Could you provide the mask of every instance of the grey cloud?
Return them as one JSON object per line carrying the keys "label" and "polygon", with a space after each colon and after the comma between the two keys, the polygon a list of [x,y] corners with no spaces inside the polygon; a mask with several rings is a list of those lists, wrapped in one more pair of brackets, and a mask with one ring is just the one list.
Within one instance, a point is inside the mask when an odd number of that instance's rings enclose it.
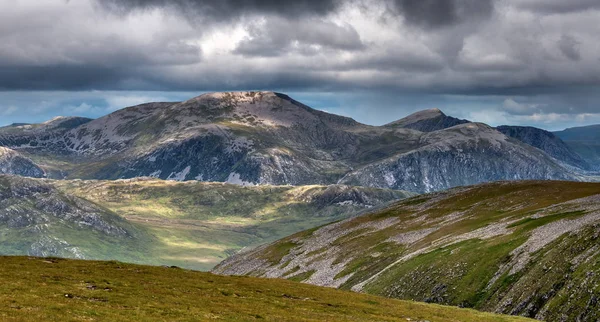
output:
{"label": "grey cloud", "polygon": [[[253,24],[248,30],[250,37],[235,44],[226,42],[230,31],[238,42],[240,28],[254,19],[241,19],[237,22],[227,21],[233,28],[218,29],[221,25],[193,25],[170,10],[142,11],[163,6],[198,14],[202,3],[219,8],[221,1],[125,1],[109,0],[110,6],[120,6],[122,11],[143,10],[121,20],[110,12],[85,7],[83,0],[54,8],[54,12],[38,9],[24,17],[0,10],[0,89],[47,89],[188,90],[192,91],[254,89],[336,91],[371,90],[378,89],[401,92],[478,95],[535,95],[569,91],[568,86],[599,86],[600,68],[596,60],[590,62],[594,49],[592,40],[599,27],[589,23],[598,13],[579,13],[542,19],[534,11],[523,15],[516,6],[495,15],[491,12],[503,9],[487,0],[415,1],[396,1],[398,14],[407,15],[409,26],[396,16],[393,23],[385,24],[377,20],[386,7],[364,13],[362,7],[352,11],[336,2],[323,5],[309,1],[289,2],[290,9],[279,2],[259,1],[239,3],[240,8],[233,8],[239,1],[225,1],[221,6],[230,6],[236,16],[259,13],[264,24]],[[112,25],[128,19],[132,22],[119,30]],[[354,0],[374,4],[394,0]],[[100,20],[98,27],[85,22]],[[557,58],[553,61],[546,60],[544,54]],[[573,97],[563,105],[573,105]],[[584,101],[577,106],[593,106]],[[539,25],[531,26],[531,18]],[[200,46],[207,46],[203,55]]]}
{"label": "grey cloud", "polygon": [[493,0],[445,0],[441,1],[437,0],[393,0],[394,7],[399,14],[403,15],[406,21],[412,24],[423,27],[436,28],[457,24],[466,20],[477,19],[490,16],[494,9],[494,4]]}
{"label": "grey cloud", "polygon": [[438,72],[446,67],[446,63],[442,57],[430,52],[425,53],[421,52],[413,52],[392,47],[381,52],[371,53],[361,53],[352,58],[345,61],[336,62],[332,68],[343,71],[360,70],[388,71],[402,71],[428,73]]}
{"label": "grey cloud", "polygon": [[556,42],[561,52],[568,58],[573,61],[577,61],[581,60],[581,55],[579,49],[580,42],[574,37],[570,35],[562,35],[562,37]]}
{"label": "grey cloud", "polygon": [[101,89],[129,89],[148,88],[152,89],[155,85],[149,82],[143,74],[135,72],[123,66],[118,67],[114,67],[82,65],[62,65],[32,66],[4,66],[0,67],[0,90],[78,90]]}
{"label": "grey cloud", "polygon": [[528,10],[545,14],[561,14],[579,12],[587,10],[596,10],[600,9],[600,2],[597,0],[512,0],[512,3],[517,7]]}
{"label": "grey cloud", "polygon": [[270,17],[263,25],[251,25],[248,29],[250,36],[239,43],[233,53],[249,56],[275,56],[293,51],[298,51],[302,53],[308,54],[315,53],[310,51],[312,45],[327,48],[351,51],[361,50],[365,47],[355,29],[348,25],[343,26],[319,19],[292,20]]}
{"label": "grey cloud", "polygon": [[114,11],[128,12],[134,10],[158,8],[171,8],[191,17],[217,20],[228,19],[232,19],[246,14],[261,13],[280,15],[287,17],[291,17],[311,15],[324,15],[336,10],[342,2],[341,0],[299,0],[291,1],[269,0],[157,0],[97,0],[100,5]]}
{"label": "grey cloud", "polygon": [[504,100],[502,106],[503,110],[511,114],[516,115],[529,115],[541,112],[540,105],[533,103],[526,103],[518,102],[512,98],[508,98]]}

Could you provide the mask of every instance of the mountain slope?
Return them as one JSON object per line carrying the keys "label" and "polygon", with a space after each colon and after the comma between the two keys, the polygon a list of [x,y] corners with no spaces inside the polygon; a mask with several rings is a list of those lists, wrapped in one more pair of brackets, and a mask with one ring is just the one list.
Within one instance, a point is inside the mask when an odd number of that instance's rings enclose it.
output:
{"label": "mountain slope", "polygon": [[591,165],[593,170],[600,171],[600,125],[591,125],[593,126],[580,127],[567,129],[563,131],[555,132],[553,133],[562,139],[573,150],[577,153],[587,162]]}
{"label": "mountain slope", "polygon": [[518,141],[510,139],[493,128],[481,123],[467,123],[446,129],[425,134],[420,139],[421,147],[388,158],[355,170],[346,175],[340,182],[355,185],[373,186],[424,192],[436,191],[452,187],[499,180],[548,179],[559,179],[572,180],[576,178],[544,153]]}
{"label": "mountain slope", "polygon": [[446,129],[457,125],[469,123],[469,120],[463,120],[448,116],[440,110],[436,108],[424,110],[412,114],[404,118],[385,125],[387,127],[398,127],[416,130],[423,132],[431,132]]}
{"label": "mountain slope", "polygon": [[57,117],[41,124],[15,124],[4,127],[0,127],[0,146],[9,146],[21,149],[33,149],[53,152],[46,149],[56,147],[56,141],[62,140],[62,136],[69,131],[91,121],[89,118],[75,117]]}
{"label": "mountain slope", "polygon": [[70,195],[66,195],[45,181],[13,176],[0,176],[0,254],[7,255],[57,256],[77,258],[114,259],[134,261],[142,261],[141,257],[136,255],[144,252],[146,243],[149,238],[145,233],[108,210],[86,200]]}
{"label": "mountain slope", "polygon": [[590,165],[585,161],[563,141],[553,133],[540,129],[532,127],[512,126],[499,126],[496,129],[508,136],[537,148],[545,152],[552,157],[569,165],[585,170],[589,169]]}
{"label": "mountain slope", "polygon": [[0,146],[0,174],[7,174],[18,175],[28,177],[35,177],[40,178],[45,176],[44,170],[42,169],[31,160],[23,156],[19,153],[13,150],[6,148]]}
{"label": "mountain slope", "polygon": [[[547,155],[484,125],[471,123],[446,116],[438,110],[424,111],[387,126],[368,126],[347,118],[315,110],[283,94],[270,92],[207,93],[182,103],[150,103],[127,108],[61,132],[50,131],[47,139],[36,139],[33,145],[22,144],[32,138],[0,128],[0,144],[18,150],[44,168],[52,178],[108,179],[130,178],[147,176],[178,181],[193,180],[227,182],[239,184],[260,184],[295,185],[348,183],[379,187],[389,187],[424,192],[489,180],[538,179],[581,179],[575,168],[566,167]],[[470,166],[483,163],[485,171],[470,175]]]}
{"label": "mountain slope", "polygon": [[120,321],[251,321],[255,320],[278,321],[435,321],[443,322],[470,321],[530,321],[524,318],[496,315],[463,309],[388,299],[379,297],[305,285],[288,281],[215,276],[211,274],[166,267],[152,267],[118,263],[11,257],[1,257],[0,262],[0,316],[6,321],[62,321],[85,320]]}
{"label": "mountain slope", "polygon": [[279,187],[275,186],[247,187],[217,183],[188,182],[183,183],[154,180],[84,181],[55,181],[30,179],[0,175],[0,255],[29,255],[95,259],[114,259],[129,262],[159,265],[173,265],[207,271],[223,259],[245,247],[250,247],[275,240],[296,232],[351,217],[362,211],[411,195],[405,192],[368,188],[341,186],[329,186]]}
{"label": "mountain slope", "polygon": [[600,250],[598,244],[600,221],[600,184],[590,183],[528,181],[524,182],[501,182],[461,188],[415,197],[365,215],[294,235],[279,241],[233,257],[225,261],[215,269],[216,273],[289,278],[313,284],[350,289],[397,298],[464,306],[501,313],[516,314],[551,321],[568,320],[591,321],[600,318],[598,307]]}

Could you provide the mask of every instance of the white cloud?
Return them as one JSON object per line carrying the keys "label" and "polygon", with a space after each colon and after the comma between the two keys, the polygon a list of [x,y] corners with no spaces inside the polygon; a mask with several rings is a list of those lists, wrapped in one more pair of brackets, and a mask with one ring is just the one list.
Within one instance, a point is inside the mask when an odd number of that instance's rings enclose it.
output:
{"label": "white cloud", "polygon": [[2,110],[1,115],[8,116],[8,115],[12,115],[17,113],[18,109],[16,106],[9,106],[1,109],[3,109],[3,112]]}

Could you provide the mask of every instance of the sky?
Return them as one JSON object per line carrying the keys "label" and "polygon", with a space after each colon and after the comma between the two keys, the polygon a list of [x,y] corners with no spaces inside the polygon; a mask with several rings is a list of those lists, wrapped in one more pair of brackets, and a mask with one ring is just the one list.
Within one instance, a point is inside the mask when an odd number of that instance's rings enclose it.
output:
{"label": "sky", "polygon": [[150,101],[180,101],[211,91],[266,90],[283,92],[312,107],[351,117],[363,123],[378,125],[390,122],[422,109],[439,108],[448,115],[491,124],[531,125],[551,130],[600,123],[600,24],[600,0],[302,0],[288,1],[264,0],[0,0],[0,124],[41,122],[56,116],[83,116],[96,118],[121,108]]}

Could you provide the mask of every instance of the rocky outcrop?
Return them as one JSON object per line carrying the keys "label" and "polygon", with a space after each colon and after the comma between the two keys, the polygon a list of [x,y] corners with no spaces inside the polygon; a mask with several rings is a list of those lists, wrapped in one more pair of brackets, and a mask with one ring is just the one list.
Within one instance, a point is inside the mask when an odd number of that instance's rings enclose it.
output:
{"label": "rocky outcrop", "polygon": [[17,152],[8,148],[0,147],[0,174],[7,174],[18,175],[28,177],[33,177],[40,178],[45,176],[44,170],[37,165],[32,161],[30,159],[23,156]]}

